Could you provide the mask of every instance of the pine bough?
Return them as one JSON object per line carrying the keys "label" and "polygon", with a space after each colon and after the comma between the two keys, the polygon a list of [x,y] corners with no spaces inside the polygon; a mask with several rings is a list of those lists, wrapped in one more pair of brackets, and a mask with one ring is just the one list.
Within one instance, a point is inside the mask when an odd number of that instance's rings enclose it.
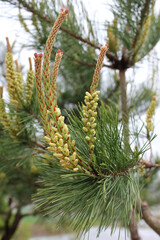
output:
{"label": "pine bough", "polygon": [[118,120],[118,114],[114,111],[102,103],[98,106],[98,96],[100,92],[96,91],[100,75],[102,64],[108,48],[107,44],[101,48],[90,89],[90,92],[86,92],[84,103],[78,107],[78,116],[73,112],[68,115],[69,124],[67,125],[60,109],[57,104],[56,93],[56,81],[59,65],[63,54],[62,50],[58,50],[55,59],[53,71],[50,70],[50,60],[53,44],[57,33],[69,10],[61,10],[58,17],[51,31],[46,44],[44,55],[35,53],[35,72],[37,93],[43,126],[45,133],[45,139],[48,145],[48,149],[42,157],[46,159],[41,172],[42,176],[40,182],[42,186],[34,197],[34,201],[39,209],[43,211],[45,214],[59,219],[59,224],[63,223],[66,219],[70,226],[79,233],[87,233],[93,225],[97,224],[99,227],[98,236],[101,231],[111,225],[112,233],[117,226],[128,227],[133,210],[138,219],[140,215],[140,198],[139,181],[137,171],[139,160],[139,156],[145,152],[144,146],[141,150],[132,150],[131,145],[127,144],[123,135],[122,127]]}

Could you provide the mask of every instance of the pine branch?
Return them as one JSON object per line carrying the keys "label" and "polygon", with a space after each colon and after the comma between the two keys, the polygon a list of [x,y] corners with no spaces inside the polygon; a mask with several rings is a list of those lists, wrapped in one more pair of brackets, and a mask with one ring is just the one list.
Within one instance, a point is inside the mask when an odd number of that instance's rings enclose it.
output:
{"label": "pine branch", "polygon": [[[82,61],[74,58],[71,56],[66,56],[74,62],[84,66],[95,68],[96,66],[96,64]],[[103,64],[102,67],[106,67],[111,69],[115,69],[116,68],[112,65]]]}
{"label": "pine branch", "polygon": [[[13,200],[11,199],[13,198],[9,198],[8,203],[9,209],[7,213],[7,215],[5,221],[5,232],[7,233],[9,230],[9,223],[12,216],[12,210],[11,205]],[[3,236],[2,239],[3,240]]]}
{"label": "pine branch", "polygon": [[[129,144],[129,113],[127,99],[127,94],[126,77],[126,69],[120,69],[119,73],[120,77],[120,81],[121,97],[121,104],[122,114],[123,128],[124,140],[126,144]],[[137,223],[136,224],[134,209],[132,211],[132,216],[129,225],[130,232],[131,234],[131,239],[134,240],[141,240],[141,239],[138,232]],[[122,49],[124,49],[123,54],[125,58],[125,48]]]}
{"label": "pine branch", "polygon": [[40,142],[33,139],[32,138],[32,142],[37,146],[43,149],[47,149],[45,148],[47,147]]}
{"label": "pine branch", "polygon": [[137,30],[135,37],[133,41],[133,43],[131,48],[133,48],[133,50],[136,46],[138,39],[140,33],[144,22],[144,20],[146,17],[147,13],[149,9],[149,6],[151,1],[150,0],[146,0],[145,3],[144,8],[142,10],[141,14],[141,18],[138,29]]}
{"label": "pine branch", "polygon": [[[45,62],[46,68],[43,75],[47,72],[48,81],[46,85],[46,91],[43,97],[43,85],[36,85],[39,91],[40,109],[43,116],[43,120],[45,127],[45,131],[48,127],[48,135],[46,139],[49,144],[48,149],[49,153],[45,154],[46,162],[42,167],[42,186],[34,183],[35,179],[23,172],[21,168],[16,167],[12,167],[20,176],[18,180],[22,177],[22,182],[28,183],[32,186],[40,188],[37,198],[38,205],[46,211],[54,216],[60,215],[62,221],[71,211],[73,214],[70,219],[73,223],[75,230],[87,232],[95,223],[95,221],[100,221],[99,232],[104,228],[111,225],[113,230],[116,226],[116,222],[120,221],[126,226],[131,218],[130,227],[132,239],[136,240],[140,239],[135,221],[136,208],[134,210],[137,200],[140,206],[140,190],[138,178],[138,174],[135,174],[137,164],[140,158],[139,155],[143,153],[143,149],[137,153],[132,150],[129,141],[129,113],[127,101],[127,97],[125,73],[126,69],[132,65],[127,54],[127,48],[123,48],[123,52],[121,61],[110,52],[104,53],[103,57],[96,68],[94,79],[91,89],[91,94],[86,92],[85,103],[78,112],[80,119],[73,114],[70,115],[71,121],[70,125],[65,124],[64,119],[59,108],[53,108],[47,111],[45,97],[50,97],[51,91],[47,91],[50,87],[49,68],[49,61]],[[124,139],[123,139],[120,125],[118,122],[118,115],[110,109],[103,106],[99,108],[98,115],[95,111],[98,106],[98,99],[96,91],[100,74],[100,69],[102,66],[120,70],[120,81],[116,84],[115,91],[120,85],[121,91],[122,119],[124,123]],[[101,49],[98,45],[86,39],[62,26],[61,30],[80,41],[95,49]],[[53,24],[53,20],[47,17],[25,1],[19,0],[23,7],[45,21]],[[28,144],[31,150],[39,147],[37,153],[42,153],[47,148],[42,143],[32,139]],[[142,204],[142,211],[146,223],[150,217],[145,204]],[[95,67],[94,64],[72,58],[75,62],[88,67]],[[145,168],[160,167],[160,164],[155,164],[144,162]],[[112,65],[102,64],[105,55],[111,61]],[[146,4],[143,9],[141,18],[144,20],[148,1],[146,0]],[[41,82],[41,66],[37,73],[38,79],[38,83]],[[155,219],[152,218],[149,224],[156,228]],[[15,160],[28,158],[28,156],[18,156]],[[37,57],[42,58],[42,54],[35,54],[35,61]],[[49,51],[51,50],[54,42],[50,42]],[[48,55],[48,61],[50,58],[50,51]],[[13,184],[14,180],[7,182]],[[57,79],[53,76],[54,81]],[[94,51],[94,59],[96,55]],[[35,118],[34,113],[31,113]],[[30,155],[35,155],[35,152]]]}
{"label": "pine branch", "polygon": [[11,224],[10,222],[13,216],[12,215],[11,207],[9,211],[6,219],[4,232],[2,236],[2,239],[0,240],[7,240],[11,239],[11,238],[14,234],[17,229],[17,228],[22,217],[21,212],[21,208],[22,207],[18,206],[17,211]]}
{"label": "pine branch", "polygon": [[143,165],[144,165],[145,168],[159,168],[160,166],[160,164],[153,164],[153,163],[142,160],[139,162]]}
{"label": "pine branch", "polygon": [[[36,9],[24,1],[20,0],[19,1],[19,3],[23,5],[22,6],[26,8],[27,11],[31,12],[35,15],[42,19],[50,24],[52,24],[53,25],[55,21],[54,21],[48,17],[41,13]],[[62,26],[61,25],[60,30],[61,30],[74,38],[95,48],[100,50],[101,47],[95,43],[92,42],[87,39],[86,39],[79,35]],[[112,53],[108,51],[106,54],[106,55],[110,61],[116,63],[114,64],[118,65],[119,61],[117,57]]]}
{"label": "pine branch", "polygon": [[149,212],[149,208],[147,202],[142,202],[141,205],[142,212],[142,216],[146,223],[159,235],[160,235],[160,220],[152,215],[150,211]]}
{"label": "pine branch", "polygon": [[129,226],[130,231],[131,235],[131,239],[134,240],[142,240],[139,235],[138,232],[137,223],[135,221],[135,216],[133,211],[131,219]]}
{"label": "pine branch", "polygon": [[126,76],[126,70],[124,69],[123,71],[123,69],[119,71],[120,79],[121,98],[121,103],[122,115],[122,119],[124,126],[124,137],[126,138],[126,142],[129,142],[129,113],[127,99],[127,93]]}
{"label": "pine branch", "polygon": [[[25,2],[26,1],[19,0],[19,3],[23,5],[22,6],[26,8],[27,11],[31,12],[35,15],[47,22],[53,25],[54,23],[54,21],[48,17],[42,14],[37,10]],[[87,39],[83,38],[77,34],[76,34],[72,32],[68,29],[62,26],[61,25],[60,29],[68,34],[73,37],[85,43],[86,43],[91,46],[97,49],[101,49],[99,48],[101,47],[96,44],[92,42],[91,42]]]}

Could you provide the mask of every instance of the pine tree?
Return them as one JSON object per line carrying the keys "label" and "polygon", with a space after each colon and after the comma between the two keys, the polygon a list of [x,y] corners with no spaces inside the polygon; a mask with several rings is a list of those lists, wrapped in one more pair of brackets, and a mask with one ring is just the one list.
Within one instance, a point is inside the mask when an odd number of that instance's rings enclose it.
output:
{"label": "pine tree", "polygon": [[35,192],[38,185],[36,181],[38,178],[38,167],[35,165],[38,160],[38,154],[42,154],[44,146],[38,142],[37,138],[41,137],[37,135],[42,122],[39,117],[39,113],[37,99],[35,95],[34,78],[34,72],[32,69],[31,59],[29,59],[30,67],[28,71],[26,82],[24,83],[17,60],[14,62],[8,37],[7,40],[7,51],[5,59],[7,87],[9,97],[9,101],[5,101],[3,98],[3,87],[0,85],[0,181],[1,185],[0,194],[0,199],[1,203],[0,210],[0,214],[3,221],[1,228],[2,236],[2,240],[8,240],[12,238],[22,218],[31,215],[37,214],[35,210],[31,210],[25,213],[23,211],[23,207],[31,204],[31,196]]}
{"label": "pine tree", "polygon": [[[159,167],[159,165],[141,160],[146,149],[146,146],[140,147],[138,140],[134,152],[130,144],[133,135],[129,132],[129,119],[131,110],[130,101],[134,107],[137,102],[127,98],[126,83],[126,73],[128,69],[132,67],[146,56],[154,47],[159,39],[159,14],[157,17],[154,12],[155,1],[140,1],[116,1],[113,10],[114,18],[113,23],[107,24],[109,51],[105,53],[110,63],[106,66],[115,70],[115,89],[111,89],[111,93],[115,93],[110,100],[109,109],[103,103],[97,110],[98,92],[95,92],[98,82],[100,68],[102,67],[102,57],[101,64],[97,63],[92,84],[89,80],[85,89],[88,91],[91,83],[90,93],[87,92],[85,98],[85,105],[80,106],[77,110],[79,117],[73,111],[68,117],[70,125],[66,125],[57,104],[55,94],[55,82],[56,78],[52,74],[52,81],[50,84],[49,67],[50,56],[54,39],[49,35],[46,46],[44,55],[42,76],[44,85],[44,95],[43,92],[43,86],[41,82],[41,67],[42,55],[35,54],[37,94],[43,127],[49,147],[45,158],[47,163],[42,168],[43,177],[41,183],[45,187],[39,190],[39,197],[35,197],[37,202],[42,209],[47,213],[55,215],[61,214],[61,222],[69,213],[71,222],[76,230],[87,232],[96,220],[100,219],[99,232],[104,228],[111,224],[113,231],[116,226],[118,219],[121,219],[121,224],[125,226],[130,225],[131,239],[140,239],[136,227],[135,217],[142,209],[142,215],[146,222],[159,234],[159,221],[149,217],[149,211],[145,202],[140,201],[139,184],[139,180],[138,175],[135,180],[135,172],[142,171],[145,177],[152,173],[146,169],[153,167]],[[54,46],[64,45],[64,56],[73,62],[82,66],[86,65],[86,69],[96,64],[84,62],[84,55],[89,56],[88,51],[95,58],[96,54],[95,49],[100,49],[99,45],[92,42],[97,40],[94,36],[91,22],[86,18],[90,26],[89,30],[92,34],[92,39],[89,34],[86,39],[81,36],[82,25],[75,21],[75,16],[71,2],[68,0],[68,5],[74,15],[67,18],[63,25],[61,35],[57,36],[57,41]],[[46,37],[46,25],[54,21],[51,16],[50,11],[45,1],[35,3],[35,1],[14,1],[14,4],[20,3],[21,5],[32,13],[32,17],[37,35]],[[155,96],[153,98],[150,105],[147,111],[146,126],[146,135],[149,145],[153,136],[153,130],[152,119],[154,112],[156,103]],[[72,71],[77,68],[75,65],[69,66],[68,61],[64,61],[61,76],[70,76],[74,73],[73,81],[76,77],[77,81],[86,72],[81,70],[79,74]],[[122,125],[119,131],[119,115],[120,109],[114,106],[118,105],[118,98],[116,93],[120,91],[121,95]],[[12,103],[21,97],[22,91],[10,91]],[[55,65],[60,66],[56,59],[61,59],[62,52],[58,51],[53,69],[55,73]],[[30,32],[21,15],[20,20],[28,32]],[[75,49],[69,47],[75,39]],[[125,209],[122,205],[121,199],[127,203]],[[9,129],[9,133],[12,137],[13,130]],[[71,88],[68,93],[76,93]],[[85,43],[87,47],[81,47],[82,43]],[[144,95],[141,101],[147,100]],[[111,107],[113,99],[116,103]],[[108,99],[103,98],[103,100],[108,103]],[[78,201],[84,197],[84,202]],[[126,184],[127,186],[128,194],[126,194]],[[39,47],[44,42],[39,42]],[[138,104],[140,108],[141,103],[139,100]],[[104,49],[102,47],[100,57]],[[149,94],[153,97],[153,92]],[[52,159],[54,154],[54,163]],[[22,133],[19,128],[18,132]],[[90,201],[89,205],[85,204]],[[74,98],[74,94],[70,96]],[[83,99],[78,98],[78,101]]]}

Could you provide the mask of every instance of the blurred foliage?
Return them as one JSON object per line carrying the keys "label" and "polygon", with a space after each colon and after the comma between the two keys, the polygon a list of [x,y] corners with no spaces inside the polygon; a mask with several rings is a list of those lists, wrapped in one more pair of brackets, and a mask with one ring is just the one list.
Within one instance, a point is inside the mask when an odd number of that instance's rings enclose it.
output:
{"label": "blurred foliage", "polygon": [[[52,0],[48,1],[42,0],[37,1],[31,0],[24,1],[20,0],[11,1],[9,0],[0,0],[3,2],[7,2],[16,7],[19,8],[19,19],[22,25],[30,37],[30,41],[27,42],[27,46],[42,51],[52,26],[57,16],[58,12],[61,7],[67,7],[70,12],[59,33],[57,36],[53,49],[54,51],[60,47],[64,53],[58,79],[59,89],[59,96],[62,96],[58,99],[60,108],[69,108],[82,101],[84,97],[84,92],[89,89],[97,56],[97,50],[100,48],[101,44],[98,40],[99,29],[89,17],[88,12],[82,1],[73,1],[67,0],[65,5],[62,0]],[[127,2],[125,0],[121,1],[115,1],[113,5],[110,6],[111,11],[114,17],[113,24],[106,20],[107,40],[110,44],[109,48],[110,52],[107,56],[113,68],[118,69],[123,66],[125,68],[129,68],[142,59],[151,51],[160,39],[160,15],[155,13],[155,1],[148,1],[150,2],[136,0]],[[115,98],[115,92],[120,93],[116,79],[111,86],[110,79],[105,73],[105,78],[104,80],[110,90],[106,90],[104,95],[102,97],[105,102],[111,104],[113,103],[117,105],[118,103]],[[134,97],[135,102],[134,107],[146,104],[145,111],[148,106],[151,98],[147,97],[153,94],[152,93],[148,94],[142,94],[143,101],[139,101],[139,96],[136,101],[135,96]],[[146,92],[153,91],[146,84]],[[24,14],[24,10],[28,12],[26,16]],[[53,53],[52,59],[54,59],[54,55]],[[105,5],[106,9],[109,7]]]}

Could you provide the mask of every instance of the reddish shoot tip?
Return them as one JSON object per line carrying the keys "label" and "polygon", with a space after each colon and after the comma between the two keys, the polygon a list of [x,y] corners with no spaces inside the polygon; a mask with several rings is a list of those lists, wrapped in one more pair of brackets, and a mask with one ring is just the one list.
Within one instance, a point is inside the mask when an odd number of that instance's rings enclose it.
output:
{"label": "reddish shoot tip", "polygon": [[107,43],[104,45],[108,47],[108,43]]}
{"label": "reddish shoot tip", "polygon": [[35,58],[39,57],[42,58],[43,54],[41,52],[40,54],[34,53]]}
{"label": "reddish shoot tip", "polygon": [[156,101],[156,96],[153,96],[153,101]]}
{"label": "reddish shoot tip", "polygon": [[63,52],[60,53],[63,55]]}
{"label": "reddish shoot tip", "polygon": [[67,9],[66,8],[65,13],[68,13],[69,11],[69,9]]}
{"label": "reddish shoot tip", "polygon": [[60,11],[63,12],[64,10],[65,9],[61,8]]}
{"label": "reddish shoot tip", "polygon": [[62,50],[58,49],[57,52],[60,53],[61,51]]}

